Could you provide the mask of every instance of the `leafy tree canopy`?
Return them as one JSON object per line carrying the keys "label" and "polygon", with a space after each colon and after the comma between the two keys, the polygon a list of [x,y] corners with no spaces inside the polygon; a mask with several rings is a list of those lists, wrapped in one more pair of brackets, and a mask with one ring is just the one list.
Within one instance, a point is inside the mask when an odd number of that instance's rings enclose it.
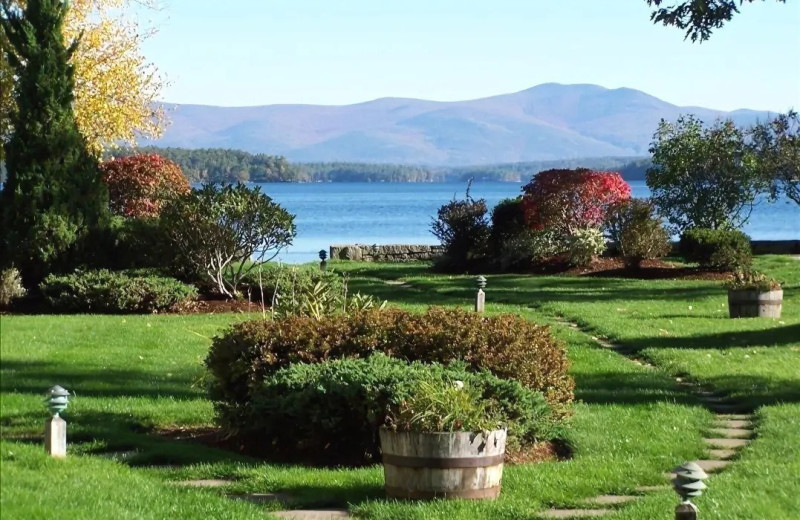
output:
{"label": "leafy tree canopy", "polygon": [[[667,3],[663,0],[646,0],[648,5],[655,8],[651,15],[651,20],[655,23],[661,23],[666,26],[674,26],[685,31],[685,37],[694,42],[702,42],[709,39],[713,30],[721,27],[739,13],[739,8],[746,3],[752,3],[756,0],[687,0],[663,7]],[[785,4],[785,0],[776,0]]]}

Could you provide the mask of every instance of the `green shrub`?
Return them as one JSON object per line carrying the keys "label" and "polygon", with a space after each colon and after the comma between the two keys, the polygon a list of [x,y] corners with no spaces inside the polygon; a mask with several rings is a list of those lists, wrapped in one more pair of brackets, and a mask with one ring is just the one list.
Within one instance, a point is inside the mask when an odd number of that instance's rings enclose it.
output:
{"label": "green shrub", "polygon": [[239,422],[226,425],[243,439],[268,445],[277,450],[305,453],[336,453],[351,458],[368,460],[378,455],[377,429],[384,425],[397,425],[403,410],[425,384],[452,387],[458,381],[481,399],[493,419],[507,426],[512,442],[522,444],[550,438],[554,433],[553,418],[546,401],[540,393],[526,388],[516,381],[503,380],[485,371],[469,372],[464,363],[448,365],[404,361],[379,354],[363,359],[330,360],[317,363],[296,363],[269,374],[255,386],[251,400]]}
{"label": "green shrub", "polygon": [[54,311],[61,312],[126,313],[146,313],[166,310],[188,301],[196,296],[196,288],[168,277],[102,270],[96,270],[64,275],[48,275],[39,287],[45,300]]}
{"label": "green shrub", "polygon": [[345,316],[325,316],[320,319],[293,317],[273,321],[255,320],[236,324],[214,339],[206,362],[211,374],[210,394],[223,424],[239,424],[248,417],[247,409],[253,397],[252,392],[270,374],[293,363],[315,363],[325,360],[344,358],[363,358],[377,352],[412,361],[447,363],[463,359],[472,370],[487,370],[502,378],[517,380],[530,389],[542,392],[557,414],[564,415],[572,399],[574,383],[567,373],[568,363],[564,346],[552,337],[547,326],[541,326],[513,315],[485,316],[470,312],[432,307],[424,314],[413,314],[397,309],[360,312]]}
{"label": "green shrub", "polygon": [[490,231],[490,227],[486,217],[487,209],[486,203],[484,199],[475,200],[470,197],[468,186],[465,200],[453,200],[439,208],[437,215],[431,225],[432,233],[439,239],[445,250],[444,255],[436,262],[436,267],[444,271],[459,272],[464,272],[478,265],[486,256]]}
{"label": "green shrub", "polygon": [[639,268],[642,261],[666,256],[671,250],[669,234],[658,219],[654,215],[654,208],[650,202],[640,199],[630,199],[611,206],[607,212],[605,225],[607,234],[616,247],[618,252],[622,256],[627,267]]}
{"label": "green shrub", "polygon": [[690,262],[696,262],[703,268],[721,271],[730,271],[742,269],[750,266],[752,262],[752,254],[749,237],[741,231],[735,230],[690,228],[683,233],[680,240],[680,252],[684,259]]}
{"label": "green shrub", "polygon": [[493,209],[491,213],[491,229],[489,241],[489,246],[494,257],[498,254],[503,243],[520,235],[529,228],[525,222],[525,217],[522,202],[522,197],[504,199],[497,204]]}
{"label": "green shrub", "polygon": [[511,237],[502,243],[499,253],[495,259],[498,266],[502,271],[527,269],[562,253],[567,249],[567,240],[556,231],[552,230],[526,230],[516,236]]}
{"label": "green shrub", "polygon": [[601,231],[597,228],[577,229],[568,239],[568,253],[570,263],[575,266],[585,266],[590,264],[594,258],[598,257],[605,251],[606,247],[605,239]]}
{"label": "green shrub", "polygon": [[0,271],[0,306],[8,306],[16,299],[24,297],[27,292],[22,283],[22,279],[19,270],[12,267]]}

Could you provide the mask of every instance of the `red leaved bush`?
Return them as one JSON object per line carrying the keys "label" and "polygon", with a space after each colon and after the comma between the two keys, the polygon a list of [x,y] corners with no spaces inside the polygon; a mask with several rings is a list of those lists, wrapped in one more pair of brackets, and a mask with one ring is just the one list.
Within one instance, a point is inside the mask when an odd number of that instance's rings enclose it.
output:
{"label": "red leaved bush", "polygon": [[597,171],[581,168],[575,170],[563,169],[553,169],[537,173],[530,183],[523,187],[523,209],[527,223],[533,230],[555,230],[570,236],[575,230],[599,226],[603,223],[607,208],[613,203],[630,198],[631,188],[618,173],[606,171]]}
{"label": "red leaved bush", "polygon": [[126,217],[158,217],[164,202],[172,197],[189,192],[190,186],[178,165],[170,160],[155,154],[143,154],[113,159],[102,163],[100,167],[103,174],[103,181],[108,185],[110,210],[114,214]]}

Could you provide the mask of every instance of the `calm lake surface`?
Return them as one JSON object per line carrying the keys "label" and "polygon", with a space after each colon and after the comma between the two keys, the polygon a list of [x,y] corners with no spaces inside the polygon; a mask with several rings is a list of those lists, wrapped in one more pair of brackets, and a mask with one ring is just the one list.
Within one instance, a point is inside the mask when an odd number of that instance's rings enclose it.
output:
{"label": "calm lake surface", "polygon": [[[293,245],[275,258],[287,263],[301,263],[316,260],[318,251],[334,244],[436,244],[437,240],[430,232],[430,224],[439,207],[456,197],[463,199],[466,183],[257,183],[264,192],[296,216],[297,235]],[[797,204],[782,201],[774,204],[760,203],[754,210],[743,230],[754,239],[773,240],[800,239],[800,208]],[[472,184],[471,195],[475,198],[485,198],[490,209],[502,199],[516,196],[521,193],[521,183],[486,182]],[[634,197],[649,197],[649,190],[643,181],[631,181]]]}

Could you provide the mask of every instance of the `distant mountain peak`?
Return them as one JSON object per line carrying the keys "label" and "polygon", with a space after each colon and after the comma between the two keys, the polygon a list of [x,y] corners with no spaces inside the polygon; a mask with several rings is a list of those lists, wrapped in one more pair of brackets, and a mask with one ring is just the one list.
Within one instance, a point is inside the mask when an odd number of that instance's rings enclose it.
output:
{"label": "distant mountain peak", "polygon": [[224,107],[172,104],[172,124],[161,138],[144,144],[193,148],[239,148],[250,152],[282,155],[291,161],[335,161],[401,163],[450,166],[548,160],[593,156],[640,156],[645,154],[660,118],[671,119],[690,111],[706,121],[725,115],[744,125],[766,117],[768,113],[744,109],[728,113],[709,109],[678,107],[639,90],[623,87],[613,89],[591,84],[544,83],[518,92],[471,100],[446,102],[398,97],[387,97],[350,105],[270,105],[251,107]]}

